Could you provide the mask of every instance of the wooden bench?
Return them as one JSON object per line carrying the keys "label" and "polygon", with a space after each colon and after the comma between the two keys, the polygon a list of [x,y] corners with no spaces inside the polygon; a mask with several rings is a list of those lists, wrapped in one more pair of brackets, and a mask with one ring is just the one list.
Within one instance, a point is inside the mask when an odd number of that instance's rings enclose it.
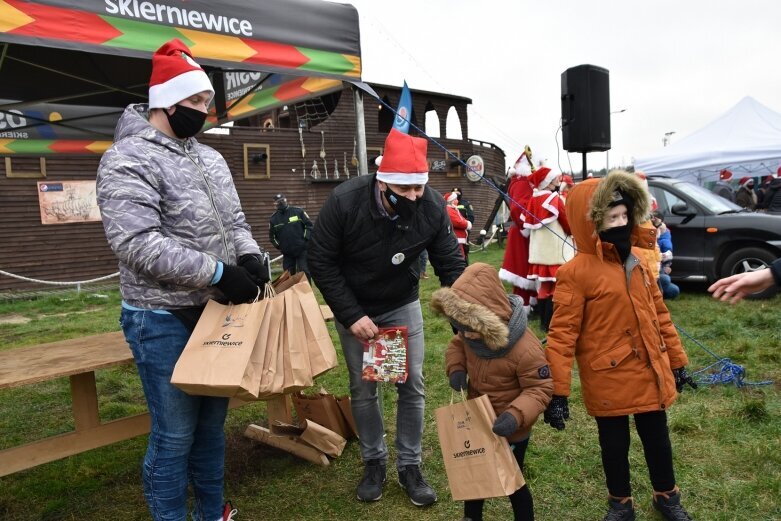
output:
{"label": "wooden bench", "polygon": [[12,349],[0,352],[0,389],[18,387],[42,382],[61,377],[69,377],[75,430],[70,432],[0,451],[0,477],[9,474],[149,432],[149,413],[140,414],[104,423],[99,419],[95,374],[96,370],[133,362],[133,357],[121,331],[108,333],[27,347]]}
{"label": "wooden bench", "polygon": [[[95,370],[133,363],[133,356],[122,332],[118,331],[32,346],[0,351],[0,389],[15,388],[69,376],[74,424],[73,431],[0,451],[0,477],[147,433],[150,429],[149,413],[143,413],[103,423],[99,417]],[[317,451],[288,438],[273,438],[253,425],[248,430],[249,437],[287,451],[320,465],[328,465],[328,459]],[[270,424],[275,419],[289,424],[292,420],[289,396],[281,396],[268,400],[268,416]],[[333,315],[328,306],[320,306],[326,320],[333,320]],[[249,403],[236,399],[231,399],[229,407],[234,408]]]}

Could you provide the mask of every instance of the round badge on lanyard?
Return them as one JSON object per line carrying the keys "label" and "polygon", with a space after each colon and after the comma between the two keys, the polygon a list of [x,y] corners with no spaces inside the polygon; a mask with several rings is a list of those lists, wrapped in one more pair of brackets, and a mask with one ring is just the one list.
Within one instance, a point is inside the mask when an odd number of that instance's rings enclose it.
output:
{"label": "round badge on lanyard", "polygon": [[405,255],[402,253],[396,253],[392,258],[392,264],[397,265],[401,264],[405,259]]}

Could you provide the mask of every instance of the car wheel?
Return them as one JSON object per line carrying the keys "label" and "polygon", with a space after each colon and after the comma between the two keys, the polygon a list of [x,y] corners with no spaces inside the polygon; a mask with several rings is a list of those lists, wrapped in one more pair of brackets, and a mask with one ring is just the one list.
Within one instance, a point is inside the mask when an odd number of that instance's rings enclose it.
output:
{"label": "car wheel", "polygon": [[[720,275],[722,278],[741,273],[759,270],[767,267],[777,258],[774,254],[765,249],[754,247],[750,247],[740,249],[727,256],[721,266]],[[770,298],[778,292],[778,287],[772,287],[764,291],[748,296],[747,299],[761,299]]]}

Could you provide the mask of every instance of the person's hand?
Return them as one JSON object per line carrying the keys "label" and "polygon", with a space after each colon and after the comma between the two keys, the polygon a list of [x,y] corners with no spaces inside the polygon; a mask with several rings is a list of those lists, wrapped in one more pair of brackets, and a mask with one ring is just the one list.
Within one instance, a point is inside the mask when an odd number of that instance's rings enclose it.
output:
{"label": "person's hand", "polygon": [[570,416],[567,397],[559,396],[554,395],[544,413],[544,422],[549,424],[554,428],[558,430],[565,430],[565,420],[569,420]]}
{"label": "person's hand", "polygon": [[718,280],[708,288],[714,298],[718,299],[723,302],[729,301],[732,305],[746,297],[745,296],[762,291],[770,287],[775,283],[770,269],[762,269],[760,270],[745,272]]}
{"label": "person's hand", "polygon": [[470,231],[472,228],[472,223],[468,221],[467,222],[467,231]]}
{"label": "person's hand", "polygon": [[239,257],[238,265],[246,270],[249,274],[251,279],[260,286],[264,284],[270,280],[266,265],[263,263],[260,256],[255,254],[246,254]]}
{"label": "person's hand", "polygon": [[220,289],[227,299],[234,304],[240,304],[254,301],[259,295],[259,287],[252,279],[246,269],[238,266],[228,265],[223,265],[223,272],[221,278],[215,285],[218,289]]}
{"label": "person's hand", "polygon": [[499,436],[507,437],[513,434],[518,428],[518,423],[514,416],[509,412],[505,411],[497,417],[493,424],[492,431]]}
{"label": "person's hand", "polygon": [[663,269],[664,273],[669,275],[672,271],[670,266],[664,266]]}
{"label": "person's hand", "polygon": [[378,335],[379,331],[375,323],[367,316],[363,316],[357,321],[351,325],[349,329],[352,335],[361,340],[366,341],[373,339]]}
{"label": "person's hand", "polygon": [[678,393],[680,393],[684,390],[684,386],[687,384],[693,389],[697,389],[698,387],[697,383],[693,379],[687,372],[685,367],[674,369],[672,370],[675,380],[675,385]]}
{"label": "person's hand", "polygon": [[449,384],[452,389],[456,391],[463,391],[467,389],[467,376],[465,371],[460,370],[456,370],[449,375]]}

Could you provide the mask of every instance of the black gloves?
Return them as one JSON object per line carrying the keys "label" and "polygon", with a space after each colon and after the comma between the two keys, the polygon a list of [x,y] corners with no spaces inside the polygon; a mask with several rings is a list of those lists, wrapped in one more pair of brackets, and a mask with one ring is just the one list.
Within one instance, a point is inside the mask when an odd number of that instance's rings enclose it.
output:
{"label": "black gloves", "polygon": [[544,413],[544,422],[549,424],[554,428],[558,430],[565,430],[565,420],[568,420],[570,417],[567,397],[553,395],[552,399]]}
{"label": "black gloves", "polygon": [[255,283],[245,268],[225,264],[223,268],[222,278],[214,285],[222,291],[226,298],[231,302],[235,304],[245,303],[254,301],[258,296],[260,290],[257,283]]}
{"label": "black gloves", "polygon": [[675,385],[678,393],[680,393],[684,390],[684,386],[687,384],[693,389],[697,389],[698,387],[697,383],[693,379],[687,372],[685,366],[680,368],[672,370],[675,380]]}
{"label": "black gloves", "polygon": [[451,388],[456,391],[462,391],[467,389],[467,376],[465,372],[466,371],[458,370],[449,375],[449,383]]}
{"label": "black gloves", "polygon": [[518,428],[518,422],[510,412],[506,411],[497,417],[493,425],[492,431],[499,436],[507,437],[513,434]]}
{"label": "black gloves", "polygon": [[270,280],[266,264],[262,261],[260,256],[255,254],[246,254],[239,257],[238,265],[247,271],[254,282],[259,286],[264,284]]}

